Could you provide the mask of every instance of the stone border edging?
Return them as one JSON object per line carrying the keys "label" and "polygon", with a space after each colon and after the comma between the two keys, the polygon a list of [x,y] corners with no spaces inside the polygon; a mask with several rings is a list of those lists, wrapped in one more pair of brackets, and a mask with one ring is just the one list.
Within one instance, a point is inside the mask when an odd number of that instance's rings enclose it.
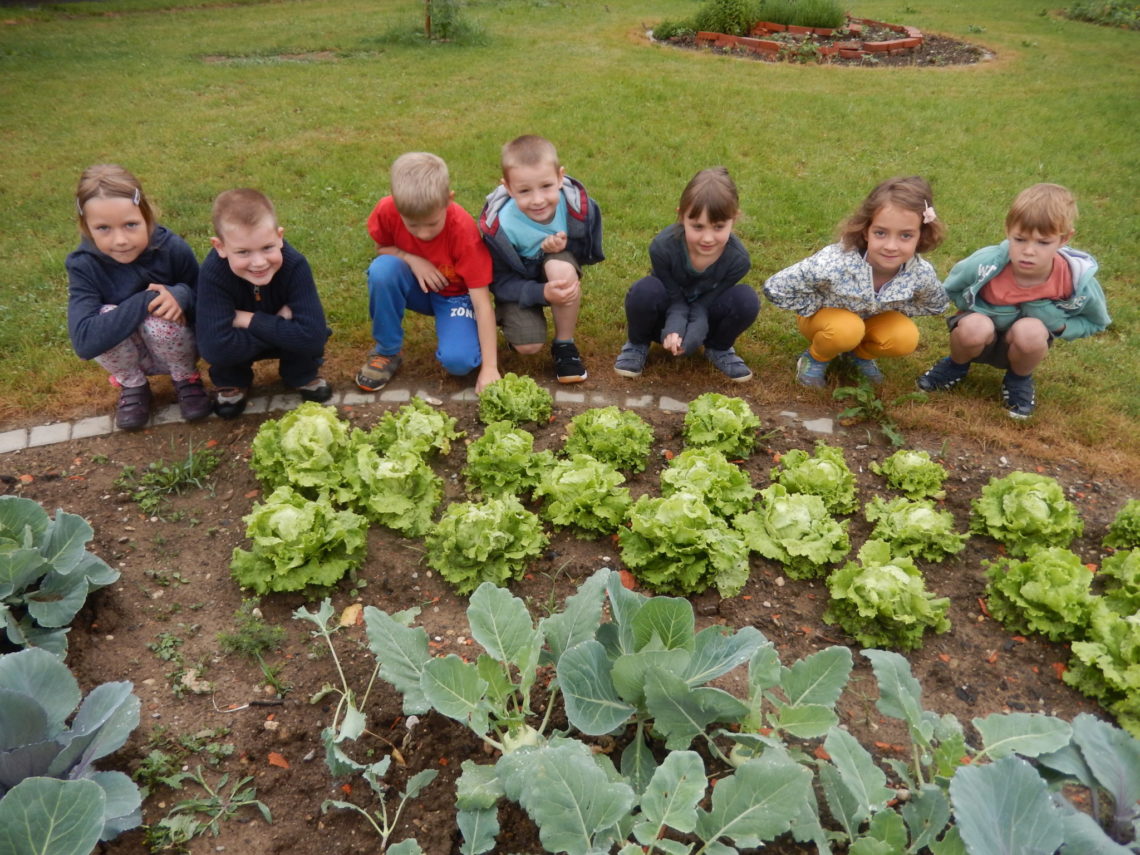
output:
{"label": "stone border edging", "polygon": [[[882,41],[865,41],[855,38],[832,45],[820,46],[816,49],[820,57],[838,56],[845,59],[858,59],[876,53],[885,53],[897,55],[908,53],[923,44],[925,36],[918,28],[902,25],[897,25],[866,18],[848,17],[847,31],[853,36],[860,36],[864,27],[874,27],[891,30],[900,34],[901,38]],[[731,48],[740,48],[759,55],[775,55],[788,48],[790,43],[763,38],[774,33],[785,32],[794,35],[817,35],[827,37],[834,36],[837,30],[829,28],[815,28],[771,23],[761,21],[754,25],[749,36],[737,36],[721,33],[701,31],[695,35],[698,46]]]}

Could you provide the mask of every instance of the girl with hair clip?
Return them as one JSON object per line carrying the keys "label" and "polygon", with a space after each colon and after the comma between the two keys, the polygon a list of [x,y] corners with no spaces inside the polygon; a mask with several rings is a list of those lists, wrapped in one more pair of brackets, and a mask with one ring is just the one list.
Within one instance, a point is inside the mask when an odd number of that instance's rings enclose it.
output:
{"label": "girl with hair clip", "polygon": [[199,421],[211,412],[211,404],[197,370],[197,353],[191,321],[199,266],[193,252],[183,239],[156,223],[155,214],[136,177],[119,165],[104,164],[88,167],[81,176],[75,196],[81,243],[66,259],[69,282],[68,325],[72,345],[79,358],[93,360],[110,373],[110,383],[120,389],[115,422],[121,430],[139,430],[149,422],[152,395],[146,375],[170,374],[184,420]]}
{"label": "girl with hair clip", "polygon": [[753,374],[734,348],[734,342],[755,320],[760,308],[757,292],[741,281],[751,267],[750,255],[732,229],[740,213],[737,189],[724,166],[702,170],[685,186],[677,210],[677,221],[660,232],[649,245],[652,274],[633,283],[625,298],[628,338],[615,363],[616,374],[634,379],[642,374],[652,341],[657,341],[672,356],[690,356],[703,346],[705,357],[733,382],[747,382]]}
{"label": "girl with hair clip", "polygon": [[838,242],[768,278],[763,292],[774,305],[796,312],[798,328],[810,344],[797,361],[796,379],[802,386],[825,387],[827,368],[835,358],[847,353],[860,375],[875,385],[884,379],[875,359],[879,357],[903,356],[916,350],[920,334],[912,316],[942,314],[949,302],[933,267],[918,254],[939,246],[946,233],[934,210],[931,187],[925,179],[916,176],[883,181],[839,227]]}

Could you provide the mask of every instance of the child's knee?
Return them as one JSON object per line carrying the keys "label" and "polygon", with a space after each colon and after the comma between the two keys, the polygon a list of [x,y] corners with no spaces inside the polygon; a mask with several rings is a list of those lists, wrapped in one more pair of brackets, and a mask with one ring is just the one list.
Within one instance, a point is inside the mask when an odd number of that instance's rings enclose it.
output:
{"label": "child's knee", "polygon": [[512,343],[511,347],[516,352],[522,355],[533,355],[541,352],[544,348],[545,342],[538,342],[540,343],[517,344]]}
{"label": "child's knee", "polygon": [[993,341],[995,336],[995,329],[993,321],[989,316],[979,313],[971,313],[961,317],[951,331],[950,336],[952,341],[968,346],[983,346]]}
{"label": "child's knee", "polygon": [[410,274],[410,267],[401,259],[392,255],[378,255],[370,264],[367,273],[367,279],[370,288],[381,287],[387,284],[399,282],[401,278]]}
{"label": "child's knee", "polygon": [[480,367],[482,361],[480,355],[462,351],[450,352],[441,351],[438,358],[444,369],[453,376],[465,376]]}
{"label": "child's knee", "polygon": [[1007,342],[1012,346],[1016,346],[1024,350],[1045,350],[1048,346],[1050,335],[1044,323],[1036,318],[1021,318],[1011,326],[1006,336]]}

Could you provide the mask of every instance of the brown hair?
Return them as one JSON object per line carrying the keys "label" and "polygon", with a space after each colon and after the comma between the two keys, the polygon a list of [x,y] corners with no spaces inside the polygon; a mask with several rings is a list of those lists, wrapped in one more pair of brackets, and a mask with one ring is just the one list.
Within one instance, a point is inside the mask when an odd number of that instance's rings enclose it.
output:
{"label": "brown hair", "polygon": [[543,137],[535,135],[522,135],[503,145],[501,152],[501,166],[504,179],[510,169],[522,166],[535,166],[545,164],[551,164],[556,172],[561,166],[555,146],[550,141]]}
{"label": "brown hair", "polygon": [[82,174],[76,190],[76,202],[77,222],[80,231],[87,239],[93,239],[85,220],[84,212],[87,202],[95,198],[127,198],[137,205],[147,227],[148,235],[153,234],[156,224],[156,215],[150,203],[143,192],[139,180],[130,172],[117,164],[99,164],[88,167]]}
{"label": "brown hair", "polygon": [[426,217],[447,206],[451,200],[448,167],[441,157],[427,152],[412,152],[403,154],[395,160],[391,168],[391,194],[398,212],[404,216],[414,218]]}
{"label": "brown hair", "polygon": [[1059,235],[1067,238],[1072,232],[1077,216],[1077,207],[1072,193],[1064,186],[1048,183],[1038,183],[1024,190],[1015,198],[1004,221],[1007,233],[1017,226],[1028,232],[1036,232],[1044,236]]}
{"label": "brown hair", "polygon": [[916,250],[920,253],[933,249],[941,243],[945,236],[945,228],[941,220],[936,218],[924,223],[924,212],[929,208],[933,214],[933,196],[930,184],[921,176],[892,178],[879,184],[863,201],[857,210],[839,225],[838,241],[846,250],[855,249],[864,253],[867,248],[865,233],[877,212],[887,205],[913,212],[919,216],[920,228]]}
{"label": "brown hair", "polygon": [[212,222],[215,235],[224,241],[223,226],[255,227],[270,218],[276,228],[277,222],[275,209],[268,197],[256,189],[242,188],[225,191],[215,198],[212,210]]}
{"label": "brown hair", "polygon": [[739,198],[737,189],[726,168],[722,165],[702,170],[691,179],[683,190],[678,206],[678,222],[682,222],[685,217],[700,217],[702,213],[706,214],[709,221],[713,223],[734,220],[739,214]]}

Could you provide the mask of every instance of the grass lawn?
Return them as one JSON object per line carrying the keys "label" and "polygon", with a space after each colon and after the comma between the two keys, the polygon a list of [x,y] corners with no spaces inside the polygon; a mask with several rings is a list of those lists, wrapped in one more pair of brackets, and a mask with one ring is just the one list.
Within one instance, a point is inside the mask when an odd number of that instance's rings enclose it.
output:
{"label": "grass lawn", "polygon": [[[72,4],[0,7],[0,257],[0,423],[63,415],[114,401],[101,368],[77,361],[67,341],[65,256],[77,243],[72,195],[80,171],[94,162],[120,162],[138,174],[167,224],[205,254],[211,199],[230,186],[257,186],[274,198],[287,236],[312,262],[332,322],[329,379],[345,385],[370,344],[363,272],[374,251],[363,224],[375,200],[386,192],[391,159],[407,150],[432,150],[449,161],[457,200],[474,214],[499,178],[498,147],[519,133],[539,132],[557,143],[565,166],[600,201],[605,217],[607,262],[589,271],[580,342],[593,374],[607,374],[624,337],[623,293],[647,268],[647,242],[670,220],[687,178],[702,167],[724,163],[739,184],[745,215],[738,231],[753,255],[753,284],[830,242],[834,227],[878,180],[918,172],[931,179],[950,237],[929,257],[941,274],[974,249],[999,241],[1008,201],[1031,182],[1054,181],[1073,188],[1082,210],[1073,244],[1096,255],[1115,324],[1101,336],[1056,347],[1038,375],[1039,414],[1028,425],[1012,425],[997,405],[998,372],[977,370],[964,389],[896,413],[904,427],[920,425],[1091,461],[1106,469],[1135,472],[1140,458],[1140,320],[1136,304],[1140,210],[1140,35],[1044,15],[1039,0],[860,2],[851,12],[983,44],[997,59],[971,68],[897,69],[777,65],[652,46],[643,34],[655,21],[691,15],[694,0],[471,0],[462,13],[484,33],[480,43],[426,45],[405,37],[424,8],[418,0],[297,0],[213,3],[97,0]],[[758,373],[750,392],[773,402],[793,394],[792,364],[802,345],[790,315],[768,305],[737,347]],[[914,356],[886,364],[888,397],[903,392],[947,346],[940,319],[922,319],[924,343]],[[409,359],[429,359],[434,344],[421,334],[406,351]]]}

